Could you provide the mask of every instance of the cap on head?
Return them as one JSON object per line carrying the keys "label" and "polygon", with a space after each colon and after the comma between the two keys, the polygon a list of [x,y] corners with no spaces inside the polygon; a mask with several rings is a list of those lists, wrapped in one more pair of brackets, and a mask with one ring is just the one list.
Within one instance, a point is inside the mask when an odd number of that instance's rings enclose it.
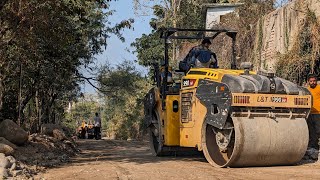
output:
{"label": "cap on head", "polygon": [[201,44],[210,44],[211,45],[212,44],[210,40],[208,39],[203,39]]}

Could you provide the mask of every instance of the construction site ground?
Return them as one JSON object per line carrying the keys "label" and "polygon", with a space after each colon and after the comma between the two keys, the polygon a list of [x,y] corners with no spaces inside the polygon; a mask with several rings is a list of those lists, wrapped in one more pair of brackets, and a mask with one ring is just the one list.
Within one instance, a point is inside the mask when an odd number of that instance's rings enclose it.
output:
{"label": "construction site ground", "polygon": [[300,165],[292,166],[262,167],[238,168],[216,168],[211,166],[202,155],[171,157],[156,157],[152,156],[149,149],[148,142],[134,141],[129,141],[109,140],[106,139],[102,140],[78,140],[79,148],[81,149],[81,153],[71,159],[71,161],[60,166],[47,169],[44,173],[37,175],[36,179],[64,179],[62,180],[75,179],[82,180],[89,179],[139,179],[143,180],[148,179],[162,179],[166,180],[171,179],[260,179],[318,179],[320,176],[320,164],[308,162],[301,162]]}

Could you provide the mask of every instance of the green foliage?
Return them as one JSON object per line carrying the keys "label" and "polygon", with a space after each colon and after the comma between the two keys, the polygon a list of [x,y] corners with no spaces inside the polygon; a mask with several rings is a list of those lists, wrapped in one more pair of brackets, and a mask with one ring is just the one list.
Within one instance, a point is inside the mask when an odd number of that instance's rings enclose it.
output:
{"label": "green foliage", "polygon": [[101,108],[99,103],[93,100],[93,98],[88,97],[91,95],[85,95],[85,97],[82,97],[78,99],[80,101],[72,103],[72,107],[68,113],[66,113],[65,120],[63,123],[63,124],[71,129],[75,129],[80,125],[82,121],[86,121],[88,124],[89,122],[93,123],[93,119],[95,115],[96,112],[100,112]]}
{"label": "green foliage", "polygon": [[[144,34],[139,38],[136,39],[134,43],[130,45],[135,48],[134,53],[137,53],[137,60],[139,64],[148,67],[155,63],[161,64],[164,58],[164,43],[162,39],[160,39],[160,32],[156,30],[163,28],[173,27],[186,28],[204,28],[205,22],[205,14],[202,10],[202,3],[217,2],[212,0],[200,0],[192,1],[188,0],[184,1],[180,0],[165,0],[160,3],[153,6],[153,15],[156,16],[150,20],[150,25],[154,30],[149,34]],[[176,50],[177,50],[182,41],[177,41],[173,40],[172,47],[173,48],[169,48],[169,57],[173,66],[175,66],[174,60],[177,60]]]}
{"label": "green foliage", "polygon": [[[199,0],[193,1],[187,0],[185,1],[181,0],[173,1],[167,0],[159,4],[158,4],[153,7],[153,11],[155,18],[151,19],[150,25],[154,30],[149,34],[144,34],[139,38],[137,38],[135,42],[130,45],[135,48],[135,53],[137,53],[138,63],[144,66],[149,66],[154,63],[160,64],[164,57],[164,43],[162,39],[160,39],[160,34],[157,30],[161,28],[175,27],[184,28],[204,28],[205,24],[205,15],[202,10],[203,3],[217,2],[213,0]],[[174,51],[170,49],[170,58],[177,58],[172,54]],[[174,46],[179,44],[182,42],[173,42]]]}
{"label": "green foliage", "polygon": [[105,104],[104,114],[103,116],[106,120],[106,124],[108,135],[118,139],[139,138],[141,135],[143,123],[143,99],[146,93],[150,87],[150,83],[136,70],[132,63],[126,61],[115,68],[113,68],[107,65],[100,71],[98,78],[99,86],[103,93]]}
{"label": "green foliage", "polygon": [[126,28],[131,28],[132,19],[120,22],[113,27],[108,26],[108,17],[114,13],[109,8],[108,1],[66,0],[53,0],[49,1],[43,0],[17,1],[19,0],[5,0],[0,3],[0,111],[0,119],[12,119],[17,121],[19,113],[22,125],[27,119],[38,118],[40,123],[55,122],[57,117],[63,118],[64,112],[64,108],[69,101],[76,98],[79,94],[79,89],[78,84],[83,78],[79,70],[82,67],[88,67],[94,60],[94,55],[102,52],[102,48],[106,45],[106,40],[111,34],[115,34],[122,40],[124,40],[121,33],[121,29]]}
{"label": "green foliage", "polygon": [[130,45],[134,47],[135,47],[135,53],[137,53],[137,56],[139,64],[147,67],[154,63],[160,63],[161,60],[164,59],[164,43],[162,39],[160,39],[160,33],[155,31],[153,33],[149,34],[148,35],[144,34],[139,38],[135,39],[137,40]]}
{"label": "green foliage", "polygon": [[205,13],[202,5],[205,3],[212,3],[215,1],[213,0],[198,0],[192,1],[189,0],[185,1],[181,1],[180,7],[178,12],[177,13],[177,27],[184,28],[205,28]]}
{"label": "green foliage", "polygon": [[69,115],[73,118],[80,122],[83,120],[87,121],[88,122],[93,119],[94,115],[95,112],[99,112],[99,106],[96,102],[92,101],[86,101],[84,100],[83,102],[79,102],[74,105],[75,107],[71,109],[71,113]]}
{"label": "green foliage", "polygon": [[[173,27],[186,28],[205,28],[205,14],[203,6],[204,3],[215,3],[219,2],[215,0],[166,0],[161,3],[153,7],[153,10],[155,18],[151,19],[150,25],[154,30],[149,34],[144,34],[133,43],[131,44],[135,49],[139,64],[145,66],[149,66],[154,63],[160,63],[164,58],[164,43],[160,38],[160,34],[157,30],[161,28]],[[235,14],[231,14],[223,26],[232,28],[240,31],[238,35],[240,36],[237,41],[238,47],[237,51],[244,59],[249,57],[250,51],[253,47],[254,43],[255,31],[254,27],[260,17],[273,10],[273,0],[260,1],[258,0],[242,0],[244,6],[239,9],[239,17]],[[219,65],[226,68],[231,59],[230,54],[224,54],[226,51],[231,52],[231,42],[226,44],[225,36],[214,42],[215,52],[217,52],[220,58]],[[181,52],[186,50],[180,48],[185,41],[173,41],[172,47],[176,47]],[[173,50],[168,52],[172,63],[178,59]],[[121,119],[123,115],[120,110],[117,115]],[[122,124],[117,127],[121,128],[123,124]],[[220,2],[227,2],[225,1],[219,1]],[[224,61],[225,63],[220,63]]]}

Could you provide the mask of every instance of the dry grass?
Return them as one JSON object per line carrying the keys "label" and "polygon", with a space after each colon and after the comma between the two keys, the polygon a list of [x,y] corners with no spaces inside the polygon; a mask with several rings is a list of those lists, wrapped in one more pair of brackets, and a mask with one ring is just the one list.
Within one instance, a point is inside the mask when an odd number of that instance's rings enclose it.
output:
{"label": "dry grass", "polygon": [[306,13],[307,11],[305,20],[301,24],[299,32],[294,42],[293,48],[285,54],[278,56],[278,61],[276,69],[277,71],[277,75],[295,82],[301,84],[305,81],[308,74],[311,73],[319,74],[319,65],[320,39],[320,22],[316,17],[314,12],[307,8],[305,11]]}

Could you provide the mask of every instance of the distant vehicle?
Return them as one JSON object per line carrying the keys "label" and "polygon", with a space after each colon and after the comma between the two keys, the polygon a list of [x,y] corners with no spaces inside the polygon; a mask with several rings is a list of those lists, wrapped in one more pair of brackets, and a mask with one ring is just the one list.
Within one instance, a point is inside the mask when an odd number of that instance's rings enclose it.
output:
{"label": "distant vehicle", "polygon": [[84,139],[88,138],[89,139],[93,139],[94,137],[94,126],[90,121],[89,124],[85,121],[83,121],[80,126],[79,126],[77,130],[78,136],[79,138]]}

